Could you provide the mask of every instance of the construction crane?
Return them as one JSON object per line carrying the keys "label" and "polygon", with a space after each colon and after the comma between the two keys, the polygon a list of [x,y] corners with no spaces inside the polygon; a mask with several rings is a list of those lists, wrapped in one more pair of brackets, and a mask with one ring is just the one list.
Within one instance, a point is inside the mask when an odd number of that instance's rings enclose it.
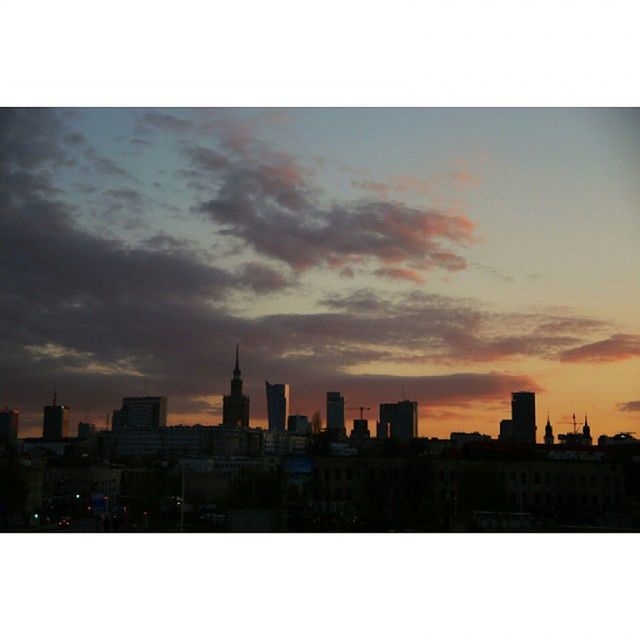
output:
{"label": "construction crane", "polygon": [[[556,424],[561,425],[572,425],[573,429],[573,433],[576,434],[578,433],[577,425],[577,421],[575,413],[572,416],[572,421],[561,421],[556,423]],[[586,420],[586,414],[585,416],[585,422]]]}
{"label": "construction crane", "polygon": [[370,407],[360,406],[358,407],[348,407],[345,409],[350,410],[359,410],[360,412],[360,417],[361,421],[363,419],[363,415],[365,410],[367,411],[372,409]]}

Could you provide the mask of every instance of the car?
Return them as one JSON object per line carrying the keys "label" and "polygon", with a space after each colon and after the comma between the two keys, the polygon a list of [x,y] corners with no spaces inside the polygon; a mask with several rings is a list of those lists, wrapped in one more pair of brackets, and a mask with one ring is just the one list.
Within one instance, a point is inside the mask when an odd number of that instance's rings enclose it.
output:
{"label": "car", "polygon": [[58,521],[58,527],[61,529],[66,529],[70,528],[71,522],[71,518],[68,516],[61,516]]}

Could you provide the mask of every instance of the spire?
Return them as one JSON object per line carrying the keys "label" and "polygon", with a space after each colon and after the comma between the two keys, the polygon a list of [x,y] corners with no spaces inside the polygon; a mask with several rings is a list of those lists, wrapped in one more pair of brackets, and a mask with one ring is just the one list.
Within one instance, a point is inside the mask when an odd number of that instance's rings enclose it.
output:
{"label": "spire", "polygon": [[241,372],[239,366],[239,345],[237,342],[236,347],[236,356],[234,372],[234,377],[239,378],[241,374]]}
{"label": "spire", "polygon": [[549,412],[547,412],[547,420],[546,427],[550,427],[552,426],[550,422]]}
{"label": "spire", "polygon": [[588,427],[587,415],[585,412],[585,421],[583,426]]}
{"label": "spire", "polygon": [[53,406],[57,406],[57,391],[54,387],[53,402]]}

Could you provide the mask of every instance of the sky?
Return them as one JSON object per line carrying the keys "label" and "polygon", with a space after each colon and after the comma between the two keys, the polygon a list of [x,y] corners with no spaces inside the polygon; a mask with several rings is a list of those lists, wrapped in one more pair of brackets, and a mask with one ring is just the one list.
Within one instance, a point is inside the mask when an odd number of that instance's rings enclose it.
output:
{"label": "sky", "polygon": [[[237,342],[245,388],[251,399],[251,424],[266,425],[264,381],[290,383],[291,413],[325,413],[326,391],[342,391],[349,407],[367,406],[371,428],[380,403],[408,398],[420,402],[420,436],[447,437],[451,431],[479,431],[496,436],[500,420],[509,417],[512,391],[535,390],[539,439],[548,411],[555,433],[571,431],[572,413],[582,422],[586,413],[594,435],[635,430],[640,418],[640,251],[640,111],[627,109],[152,109],[0,109],[0,403],[21,410],[21,436],[41,435],[42,409],[57,391],[59,401],[71,407],[71,425],[88,419],[103,429],[106,417],[128,395],[167,395],[170,424],[217,424],[221,419],[221,395],[228,392]],[[360,412],[347,411],[349,425]]]}

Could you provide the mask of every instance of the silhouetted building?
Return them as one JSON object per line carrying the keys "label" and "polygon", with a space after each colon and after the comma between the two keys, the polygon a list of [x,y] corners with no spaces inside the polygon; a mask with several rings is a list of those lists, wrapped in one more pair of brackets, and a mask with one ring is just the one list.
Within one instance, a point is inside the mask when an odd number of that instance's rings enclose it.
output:
{"label": "silhouetted building", "polygon": [[368,420],[363,418],[359,419],[354,419],[353,424],[353,428],[350,435],[351,439],[356,440],[366,440],[370,439],[371,435],[368,426]]}
{"label": "silhouetted building", "polygon": [[167,408],[167,397],[129,397],[123,398],[122,405],[118,416],[119,424],[119,430],[134,431],[152,431],[166,426]]}
{"label": "silhouetted building", "polygon": [[376,424],[376,439],[385,439],[390,438],[390,432],[391,426],[390,422],[384,422],[380,419]]}
{"label": "silhouetted building", "polygon": [[336,433],[345,434],[345,406],[344,397],[338,392],[327,392],[327,430],[332,433]]}
{"label": "silhouetted building", "polygon": [[508,419],[500,420],[499,440],[510,441],[513,437],[513,424],[512,420]]}
{"label": "silhouetted building", "polygon": [[309,435],[312,431],[312,427],[307,416],[301,415],[292,415],[288,417],[287,426],[287,432],[292,434],[301,435]]}
{"label": "silhouetted building", "polygon": [[69,425],[69,415],[70,409],[69,407],[57,404],[56,394],[54,391],[53,404],[44,407],[43,422],[43,439],[48,440],[59,440],[68,437]]}
{"label": "silhouetted building", "polygon": [[513,422],[516,436],[519,441],[535,444],[536,436],[535,394],[532,392],[521,391],[512,393],[512,422]]}
{"label": "silhouetted building", "polygon": [[587,417],[585,414],[585,421],[582,430],[584,443],[589,445],[589,447],[592,443],[592,439],[590,431],[590,427],[588,424]]}
{"label": "silhouetted building", "polygon": [[0,442],[16,442],[18,436],[19,422],[19,411],[7,408],[0,410]]}
{"label": "silhouetted building", "polygon": [[284,431],[287,426],[289,403],[289,384],[271,384],[267,381],[265,382],[266,388],[267,407],[268,417],[268,429],[271,431]]}
{"label": "silhouetted building", "polygon": [[512,393],[512,415],[510,421],[504,420],[500,422],[500,440],[522,443],[535,444],[536,440],[535,395],[533,392],[520,391]]}
{"label": "silhouetted building", "polygon": [[554,445],[554,439],[553,430],[548,415],[547,422],[545,426],[544,445]]}
{"label": "silhouetted building", "polygon": [[[559,434],[558,439],[560,443],[567,445],[592,446],[592,438],[590,432],[590,427],[587,422],[587,418],[585,415],[585,422],[581,431],[576,431],[564,434]],[[574,426],[575,424],[575,414],[574,416]]]}
{"label": "silhouetted building", "polygon": [[452,432],[450,435],[450,441],[458,447],[460,447],[467,443],[486,442],[491,440],[491,436],[482,433],[475,431],[477,432]]}
{"label": "silhouetted building", "polygon": [[112,431],[118,431],[122,429],[121,412],[120,408],[112,411],[112,416],[111,427]]}
{"label": "silhouetted building", "polygon": [[82,439],[86,439],[96,434],[96,428],[94,424],[85,422],[78,422],[78,438]]}
{"label": "silhouetted building", "polygon": [[240,426],[249,426],[249,397],[243,394],[243,383],[239,366],[239,348],[236,344],[236,360],[231,383],[231,391],[229,395],[225,395],[223,401],[223,423],[227,425]]}
{"label": "silhouetted building", "polygon": [[379,412],[379,425],[389,425],[389,432],[388,437],[399,439],[409,439],[416,438],[418,434],[418,403],[414,401],[406,400],[395,403],[386,403],[380,404]]}
{"label": "silhouetted building", "polygon": [[598,439],[598,446],[604,447],[606,446],[629,445],[636,445],[640,444],[640,440],[634,437],[631,432],[621,432],[613,436],[601,435]]}

